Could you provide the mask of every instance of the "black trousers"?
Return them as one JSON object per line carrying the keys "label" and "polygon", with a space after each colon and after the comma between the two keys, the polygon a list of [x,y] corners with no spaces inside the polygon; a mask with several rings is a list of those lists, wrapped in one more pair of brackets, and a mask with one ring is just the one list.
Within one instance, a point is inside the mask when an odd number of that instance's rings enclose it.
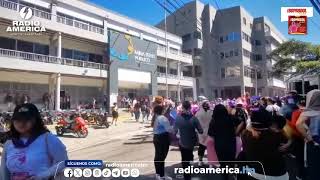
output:
{"label": "black trousers", "polygon": [[204,157],[205,152],[206,148],[207,147],[201,144],[199,144],[198,153],[199,158],[202,157],[200,158]]}
{"label": "black trousers", "polygon": [[[182,166],[184,169],[189,167],[190,165],[190,161],[193,161],[194,158],[193,153],[193,148],[191,149],[185,148],[181,146],[180,145],[180,149],[182,160]],[[184,179],[187,180],[191,180],[191,174],[184,174]]]}
{"label": "black trousers", "polygon": [[159,174],[161,178],[162,177],[165,175],[165,160],[167,156],[169,149],[170,144],[170,140],[169,133],[164,133],[162,134],[154,135],[154,139],[153,139],[155,150],[154,164],[156,172],[156,174]]}
{"label": "black trousers", "polygon": [[307,166],[308,164],[307,171],[307,180],[314,180],[319,179],[320,161],[320,146],[310,142],[310,143],[307,144]]}

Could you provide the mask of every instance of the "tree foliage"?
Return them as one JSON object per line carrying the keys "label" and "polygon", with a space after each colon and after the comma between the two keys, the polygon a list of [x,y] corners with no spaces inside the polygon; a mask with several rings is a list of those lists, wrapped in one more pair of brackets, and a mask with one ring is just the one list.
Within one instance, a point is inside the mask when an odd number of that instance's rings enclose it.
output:
{"label": "tree foliage", "polygon": [[282,44],[270,54],[271,58],[276,60],[278,62],[274,65],[273,74],[276,75],[281,75],[293,73],[290,71],[293,67],[296,68],[297,73],[298,72],[304,72],[310,69],[319,68],[320,68],[320,45],[314,45],[310,43],[295,40],[291,40]]}

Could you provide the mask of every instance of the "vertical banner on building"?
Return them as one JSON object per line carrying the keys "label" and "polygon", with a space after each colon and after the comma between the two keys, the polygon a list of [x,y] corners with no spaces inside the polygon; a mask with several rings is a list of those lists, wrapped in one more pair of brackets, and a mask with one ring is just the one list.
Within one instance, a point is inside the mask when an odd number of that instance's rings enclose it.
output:
{"label": "vertical banner on building", "polygon": [[[124,93],[127,97],[129,92],[135,92],[135,96],[143,95],[144,96],[154,95],[157,83],[156,71],[157,51],[157,46],[154,42],[148,41],[138,37],[120,32],[109,30],[109,56],[111,64],[110,69],[110,75],[111,79],[110,83],[110,95],[112,95],[110,103],[116,102],[118,100],[114,97],[120,95],[121,97]],[[146,77],[150,78],[149,81],[145,81]]]}

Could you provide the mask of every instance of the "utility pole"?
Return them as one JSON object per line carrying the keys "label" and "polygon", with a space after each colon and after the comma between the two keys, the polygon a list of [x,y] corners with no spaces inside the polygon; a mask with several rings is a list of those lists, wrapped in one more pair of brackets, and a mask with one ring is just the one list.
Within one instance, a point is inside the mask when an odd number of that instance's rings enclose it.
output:
{"label": "utility pole", "polygon": [[[165,73],[166,81],[166,98],[169,98],[169,93],[168,78],[168,60],[167,56],[168,52],[168,48],[167,33],[167,20],[166,9],[164,9],[164,14],[165,18],[164,16],[165,26],[165,55],[166,71],[166,75]],[[166,7],[166,0],[164,0],[164,7]]]}

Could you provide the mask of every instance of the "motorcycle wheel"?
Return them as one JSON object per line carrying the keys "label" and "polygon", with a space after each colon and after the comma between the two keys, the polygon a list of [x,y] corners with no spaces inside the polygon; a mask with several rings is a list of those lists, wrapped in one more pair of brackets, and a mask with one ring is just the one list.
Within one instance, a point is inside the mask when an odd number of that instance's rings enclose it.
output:
{"label": "motorcycle wheel", "polygon": [[63,136],[64,132],[62,128],[61,127],[57,127],[56,130],[56,134],[59,136]]}
{"label": "motorcycle wheel", "polygon": [[106,128],[110,128],[108,127],[110,126],[108,122],[105,122],[105,123]]}
{"label": "motorcycle wheel", "polygon": [[86,129],[82,129],[84,130],[77,131],[76,133],[79,138],[84,138],[88,136],[88,130]]}

